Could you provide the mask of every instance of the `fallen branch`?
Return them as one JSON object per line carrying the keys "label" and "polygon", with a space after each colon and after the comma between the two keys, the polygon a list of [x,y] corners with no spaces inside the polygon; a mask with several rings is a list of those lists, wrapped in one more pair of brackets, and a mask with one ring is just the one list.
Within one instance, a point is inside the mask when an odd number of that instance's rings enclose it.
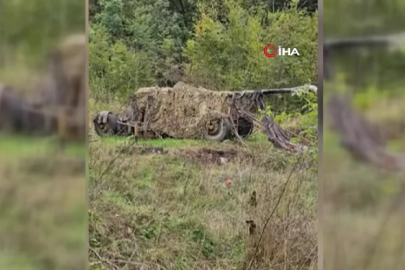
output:
{"label": "fallen branch", "polygon": [[305,151],[306,147],[302,145],[296,144],[290,142],[291,136],[276,123],[273,116],[268,116],[266,114],[263,118],[262,123],[264,130],[268,137],[268,141],[270,141],[275,147],[283,149],[289,151],[294,152],[298,152]]}

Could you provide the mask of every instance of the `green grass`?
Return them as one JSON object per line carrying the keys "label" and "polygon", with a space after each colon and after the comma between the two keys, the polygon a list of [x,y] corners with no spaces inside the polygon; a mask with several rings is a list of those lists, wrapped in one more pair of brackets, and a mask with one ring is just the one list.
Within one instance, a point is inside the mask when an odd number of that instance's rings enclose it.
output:
{"label": "green grass", "polygon": [[[89,257],[91,270],[109,269],[114,265],[121,269],[165,269],[169,270],[236,269],[245,269],[251,260],[258,269],[297,269],[308,270],[317,268],[317,253],[311,253],[317,246],[317,181],[316,160],[307,154],[293,175],[279,206],[264,232],[262,241],[258,242],[258,235],[281,193],[283,187],[299,155],[275,149],[262,132],[256,132],[241,143],[236,140],[221,142],[169,139],[140,140],[138,145],[160,147],[171,151],[165,155],[153,154],[141,155],[131,151],[122,151],[123,147],[134,147],[132,138],[119,137],[101,138],[94,136],[89,146],[89,226],[90,246]],[[234,149],[240,154],[234,161],[221,165],[201,161],[192,153],[201,148],[223,150]],[[121,111],[118,101],[107,104],[98,103],[91,99],[89,104],[91,117],[101,110]],[[258,230],[251,236],[245,220],[254,220]],[[249,206],[249,199],[253,191],[257,191],[258,207]],[[259,245],[264,254],[254,252],[254,245]],[[229,177],[233,182],[229,187],[224,183]],[[284,265],[286,255],[291,262],[289,266]]]}
{"label": "green grass", "polygon": [[[316,166],[313,160],[306,159],[294,175],[281,203],[264,234],[263,241],[258,243],[256,234],[250,237],[245,220],[255,220],[259,232],[276,201],[292,168],[293,163],[298,157],[273,148],[264,136],[257,134],[248,139],[246,147],[235,141],[219,143],[195,140],[141,140],[140,145],[156,146],[172,149],[196,149],[205,147],[217,149],[235,149],[240,152],[240,157],[233,162],[223,165],[201,163],[184,155],[139,155],[127,153],[119,153],[123,145],[129,146],[130,138],[104,138],[91,143],[89,150],[89,194],[90,206],[89,215],[90,237],[90,269],[109,269],[111,263],[121,268],[136,269],[143,267],[147,269],[217,269],[237,269],[251,260],[264,269],[283,259],[286,250],[288,256],[295,260],[291,269],[316,269],[316,253],[310,254],[317,241],[316,215],[317,193],[316,171],[309,170],[307,166]],[[258,207],[250,207],[248,201],[253,191],[257,191]],[[264,250],[265,256],[252,252],[252,247],[257,243]],[[224,181],[229,178],[233,180],[232,186],[227,186]],[[250,158],[249,153],[255,153],[256,161]],[[284,269],[284,265],[279,264],[273,269]],[[283,224],[290,224],[289,229]],[[114,160],[112,166],[106,168]]]}
{"label": "green grass", "polygon": [[394,173],[381,171],[366,164],[359,163],[354,160],[342,149],[338,146],[337,141],[331,140],[330,136],[326,135],[328,138],[324,145],[323,164],[324,179],[323,198],[323,226],[324,230],[323,241],[328,244],[324,245],[325,269],[362,269],[369,259],[370,263],[366,269],[393,269],[405,263],[403,246],[404,242],[403,228],[405,221],[401,205],[388,217],[388,223],[383,225],[387,218],[387,214],[395,197],[403,194],[403,185],[404,173]]}
{"label": "green grass", "polygon": [[[174,139],[170,138],[168,139],[160,139],[144,140],[140,139],[138,143],[141,146],[146,146],[161,147],[169,149],[190,148],[201,148],[203,147],[216,148],[220,147],[225,148],[235,147],[240,146],[240,143],[236,140],[220,142],[207,141],[186,139]],[[267,143],[267,139],[266,135],[260,132],[256,132],[247,138],[244,142],[247,146],[259,146]],[[115,145],[125,145],[134,140],[133,137],[108,137],[104,138],[99,139],[105,143]]]}
{"label": "green grass", "polygon": [[[186,147],[207,146],[210,144],[208,143],[201,143],[200,141],[196,140],[191,140],[169,139],[163,139],[143,140],[142,139],[139,141],[139,145],[144,146],[148,146],[161,147],[173,149],[177,148]],[[133,141],[133,137],[127,138],[129,137],[111,137],[107,138],[102,138],[102,141],[113,145],[126,144],[129,142]]]}
{"label": "green grass", "polygon": [[13,136],[2,134],[0,140],[0,236],[2,244],[0,251],[0,269],[38,270],[71,269],[85,269],[86,263],[86,207],[84,154],[86,150],[85,146],[75,145],[67,145],[63,151],[55,145],[54,138],[28,138],[21,136]]}
{"label": "green grass", "polygon": [[16,135],[8,135],[2,134],[0,137],[0,152],[3,156],[7,155],[7,157],[18,157],[30,155],[42,155],[46,153],[49,149],[50,142],[49,138],[39,138],[33,139]]}
{"label": "green grass", "polygon": [[[9,135],[0,133],[0,154],[6,155],[9,157],[19,157],[41,155],[45,155],[54,150],[56,145],[55,138],[49,137],[27,137],[20,135]],[[69,143],[66,147],[57,149],[58,151],[62,151],[64,154],[72,156],[82,156],[86,154],[87,150],[85,146],[77,143]]]}

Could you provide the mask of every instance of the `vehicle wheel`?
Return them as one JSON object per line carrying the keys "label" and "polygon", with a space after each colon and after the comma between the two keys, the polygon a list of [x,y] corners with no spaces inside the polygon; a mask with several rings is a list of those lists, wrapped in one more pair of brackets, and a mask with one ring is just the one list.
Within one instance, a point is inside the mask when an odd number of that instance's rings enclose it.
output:
{"label": "vehicle wheel", "polygon": [[222,141],[224,140],[230,135],[231,131],[232,124],[231,123],[228,119],[224,118],[220,119],[211,120],[208,124],[207,127],[207,132],[204,137],[208,140],[215,141]]}
{"label": "vehicle wheel", "polygon": [[118,120],[116,116],[112,113],[108,113],[105,120],[99,119],[103,116],[99,114],[94,118],[93,124],[94,122],[94,127],[97,134],[102,137],[113,136],[117,133]]}
{"label": "vehicle wheel", "polygon": [[237,121],[237,131],[239,136],[243,138],[250,135],[253,131],[254,125],[252,121],[247,118],[243,117],[239,117]]}

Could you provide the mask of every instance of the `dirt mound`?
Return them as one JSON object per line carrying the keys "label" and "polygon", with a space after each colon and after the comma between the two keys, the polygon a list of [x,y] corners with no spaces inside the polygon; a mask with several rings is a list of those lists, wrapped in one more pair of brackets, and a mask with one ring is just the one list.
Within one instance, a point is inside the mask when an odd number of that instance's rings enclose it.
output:
{"label": "dirt mound", "polygon": [[196,151],[185,151],[185,153],[190,160],[203,164],[216,164],[221,165],[230,162],[234,161],[237,157],[239,153],[235,150],[217,150],[205,148],[201,148]]}

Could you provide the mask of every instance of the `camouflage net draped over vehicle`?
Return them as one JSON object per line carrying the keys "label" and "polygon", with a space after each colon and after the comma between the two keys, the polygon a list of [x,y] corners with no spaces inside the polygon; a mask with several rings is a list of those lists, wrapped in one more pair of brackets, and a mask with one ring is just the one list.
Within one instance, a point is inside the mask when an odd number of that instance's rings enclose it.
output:
{"label": "camouflage net draped over vehicle", "polygon": [[[207,132],[207,126],[212,121],[223,119],[229,119],[235,122],[240,117],[247,117],[246,113],[256,113],[257,107],[264,107],[263,100],[263,96],[270,93],[274,94],[279,93],[297,91],[303,87],[274,90],[255,90],[237,91],[233,92],[229,91],[213,91],[200,87],[196,87],[179,82],[172,88],[147,87],[139,89],[135,94],[131,108],[124,118],[130,122],[142,122],[141,130],[146,131],[151,131],[160,135],[167,134],[175,138],[201,138],[203,134]],[[314,92],[314,86],[310,86],[309,90]],[[133,115],[142,116],[135,119]]]}
{"label": "camouflage net draped over vehicle", "polygon": [[290,136],[279,126],[275,123],[273,118],[265,117],[264,121],[259,121],[257,113],[258,109],[265,110],[264,98],[269,95],[280,94],[291,94],[303,92],[317,92],[317,87],[313,85],[307,85],[291,88],[233,91],[213,91],[200,87],[196,87],[179,82],[172,88],[149,87],[138,89],[133,96],[129,96],[129,102],[126,112],[120,115],[115,115],[109,111],[101,111],[92,119],[96,133],[101,136],[127,136],[134,135],[136,142],[138,137],[147,138],[163,138],[168,137],[180,139],[205,139],[213,141],[221,141],[235,136],[240,139],[251,134],[255,123],[268,135],[268,140],[273,143],[276,147],[295,152],[305,150],[304,148],[290,142]]}
{"label": "camouflage net draped over vehicle", "polygon": [[227,92],[219,92],[209,91],[203,88],[198,88],[182,83],[178,83],[172,88],[160,88],[156,87],[142,88],[136,92],[137,110],[143,115],[142,130],[147,131],[153,131],[159,134],[170,134],[171,137],[178,138],[200,138],[207,128],[206,125],[211,119],[220,119],[228,117],[231,113],[231,100],[227,98]]}

